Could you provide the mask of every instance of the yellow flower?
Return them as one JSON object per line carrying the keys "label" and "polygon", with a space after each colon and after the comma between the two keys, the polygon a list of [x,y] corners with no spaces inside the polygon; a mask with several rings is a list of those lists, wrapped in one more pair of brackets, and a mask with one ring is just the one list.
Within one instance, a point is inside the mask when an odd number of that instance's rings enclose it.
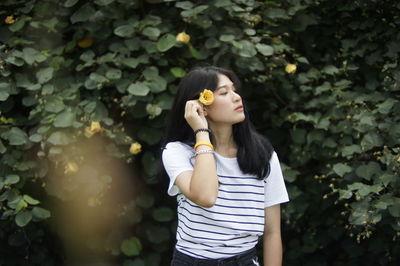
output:
{"label": "yellow flower", "polygon": [[89,138],[95,134],[101,131],[102,130],[101,126],[99,122],[91,122],[91,123],[90,127],[86,127],[85,130],[84,135]]}
{"label": "yellow flower", "polygon": [[91,132],[95,134],[96,133],[100,132],[101,130],[101,126],[99,122],[91,122],[90,129]]}
{"label": "yellow flower", "polygon": [[142,148],[141,144],[137,142],[133,143],[132,143],[129,150],[131,154],[135,155],[141,152],[141,148]]}
{"label": "yellow flower", "polygon": [[297,68],[298,67],[294,64],[290,64],[290,63],[286,65],[285,70],[286,72],[290,74],[296,72]]}
{"label": "yellow flower", "polygon": [[179,42],[186,44],[189,43],[190,39],[190,35],[189,35],[184,32],[179,33],[176,37],[176,41]]}
{"label": "yellow flower", "polygon": [[78,170],[78,166],[77,164],[73,162],[69,162],[65,167],[64,172],[64,174],[72,174],[77,172]]}
{"label": "yellow flower", "polygon": [[204,91],[200,93],[199,99],[198,99],[202,104],[206,105],[210,105],[212,104],[214,100],[214,96],[212,91],[205,89],[204,90]]}
{"label": "yellow flower", "polygon": [[8,24],[13,24],[15,21],[13,16],[7,16],[5,20],[5,23]]}
{"label": "yellow flower", "polygon": [[82,48],[86,48],[91,46],[93,43],[93,38],[91,37],[85,36],[87,37],[85,37],[78,41],[78,46]]}

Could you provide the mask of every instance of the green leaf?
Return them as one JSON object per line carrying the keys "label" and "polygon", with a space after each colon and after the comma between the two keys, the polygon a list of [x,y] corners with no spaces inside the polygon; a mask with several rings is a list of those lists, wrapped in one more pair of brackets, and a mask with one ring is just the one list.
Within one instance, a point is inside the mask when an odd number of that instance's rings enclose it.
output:
{"label": "green leaf", "polygon": [[227,42],[233,41],[235,38],[235,36],[230,34],[222,34],[219,38],[220,41]]}
{"label": "green leaf", "polygon": [[135,68],[139,65],[140,61],[136,58],[123,58],[120,62],[126,66],[130,67],[134,69]]}
{"label": "green leaf", "polygon": [[172,48],[176,43],[176,37],[173,35],[168,33],[168,34],[163,35],[157,42],[157,47],[158,51],[163,52],[164,52]]}
{"label": "green leaf", "polygon": [[142,31],[143,35],[144,35],[150,38],[150,39],[154,39],[158,38],[161,32],[158,28],[152,27],[147,27]]}
{"label": "green leaf", "polygon": [[342,177],[347,173],[351,172],[352,170],[353,169],[349,166],[342,163],[338,163],[333,166],[333,171],[341,177]]}
{"label": "green leaf", "polygon": [[16,127],[12,127],[11,129],[7,131],[2,134],[2,137],[8,140],[10,145],[21,146],[19,145],[24,145],[28,143],[28,135],[22,130]]}
{"label": "green leaf", "polygon": [[130,85],[127,90],[128,90],[129,93],[136,96],[145,96],[149,93],[150,89],[147,85],[146,87],[146,83],[142,82],[138,82]]}
{"label": "green leaf", "polygon": [[363,151],[369,150],[375,147],[384,145],[383,144],[383,142],[382,137],[375,132],[370,132],[366,134],[361,141],[361,146]]}
{"label": "green leaf", "polygon": [[170,69],[170,72],[177,78],[181,78],[185,76],[186,75],[186,71],[183,69],[179,67],[174,67]]}
{"label": "green leaf", "polygon": [[114,0],[95,0],[95,3],[100,6],[106,6],[114,2]]}
{"label": "green leaf", "polygon": [[95,72],[92,72],[89,76],[89,78],[97,83],[103,83],[107,82],[107,78],[106,78],[102,75]]}
{"label": "green leaf", "polygon": [[113,68],[109,69],[106,73],[106,78],[113,80],[116,80],[121,78],[122,74],[121,70]]}
{"label": "green leaf", "polygon": [[76,24],[74,23],[89,21],[93,16],[96,12],[90,5],[91,4],[88,4],[84,5],[71,16],[70,19],[72,24]]}
{"label": "green leaf", "polygon": [[170,239],[170,234],[167,228],[163,227],[148,227],[150,228],[146,230],[147,238],[150,242],[155,244],[159,244]]}
{"label": "green leaf", "polygon": [[158,93],[166,90],[167,86],[167,83],[165,79],[160,76],[156,76],[152,81],[147,83],[149,88],[150,88],[150,91],[154,93]]}
{"label": "green leaf", "polygon": [[329,66],[325,66],[322,70],[322,72],[323,72],[329,75],[333,75],[339,73],[339,69],[332,65],[327,65]]}
{"label": "green leaf", "polygon": [[385,187],[387,186],[396,179],[394,175],[387,173],[384,174],[380,176],[379,175],[379,179],[383,182],[382,183]]}
{"label": "green leaf", "polygon": [[42,84],[46,83],[47,82],[53,78],[54,69],[51,67],[46,68],[42,69],[36,73],[36,77],[37,77],[39,83]]}
{"label": "green leaf", "polygon": [[267,56],[273,55],[274,51],[273,47],[268,45],[258,43],[255,47],[256,47],[256,48],[262,55]]}
{"label": "green leaf", "polygon": [[371,178],[373,175],[377,175],[381,173],[382,171],[378,163],[374,162],[368,162],[370,163],[359,166],[356,170],[356,173],[358,176],[367,180],[371,180]]}
{"label": "green leaf", "polygon": [[10,87],[8,83],[6,83],[2,82],[1,84],[0,82],[0,101],[5,101],[9,98],[10,94],[9,95],[10,91]]}
{"label": "green leaf", "polygon": [[201,59],[201,57],[199,53],[193,46],[191,43],[189,43],[187,44],[190,52],[192,56],[196,59]]}
{"label": "green leaf", "polygon": [[0,139],[0,152],[1,154],[5,153],[7,149],[4,145]]}
{"label": "green leaf", "polygon": [[172,208],[165,207],[161,207],[154,210],[153,209],[152,216],[154,219],[155,220],[159,222],[168,222],[174,219],[174,212],[170,209]]}
{"label": "green leaf", "polygon": [[350,199],[353,195],[353,193],[351,191],[347,190],[341,190],[343,189],[339,190],[339,197],[342,199]]}
{"label": "green leaf", "polygon": [[68,8],[73,6],[80,0],[67,0],[64,4],[64,6]]}
{"label": "green leaf", "polygon": [[120,248],[123,253],[127,256],[135,256],[139,255],[142,249],[142,245],[139,239],[135,237],[131,237],[131,238],[124,240],[121,244]]}
{"label": "green leaf", "polygon": [[130,25],[121,25],[114,29],[114,34],[120,37],[124,37],[129,38],[127,37],[132,37],[134,32],[134,27]]}
{"label": "green leaf", "polygon": [[4,184],[15,184],[19,182],[20,181],[20,177],[18,175],[12,174],[7,176],[6,177],[4,181]]}
{"label": "green leaf", "polygon": [[137,197],[136,202],[138,206],[144,208],[148,209],[148,208],[152,207],[155,201],[155,199],[153,195],[149,193],[144,193]]}
{"label": "green leaf", "polygon": [[54,145],[67,145],[71,143],[71,137],[70,137],[66,134],[65,133],[60,131],[55,131],[57,132],[52,133],[48,139],[48,143],[49,142]]}
{"label": "green leaf", "polygon": [[15,221],[18,226],[23,227],[27,225],[32,219],[32,212],[27,210],[18,213],[15,218]]}
{"label": "green leaf", "polygon": [[399,218],[400,216],[400,204],[396,204],[394,205],[389,207],[388,209],[390,214],[394,217]]}
{"label": "green leaf", "polygon": [[45,105],[45,110],[49,112],[57,113],[61,111],[65,108],[65,106],[61,97],[55,96],[49,96]]}
{"label": "green leaf", "polygon": [[181,16],[184,17],[193,17],[201,13],[207,9],[208,9],[208,5],[199,5],[199,6],[181,12]]}
{"label": "green leaf", "polygon": [[75,120],[75,114],[71,109],[67,109],[57,115],[54,122],[54,126],[63,128],[72,126]]}
{"label": "green leaf", "polygon": [[35,207],[32,209],[32,213],[34,217],[42,220],[47,219],[51,217],[51,215],[50,211],[46,210],[46,209],[39,207]]}
{"label": "green leaf", "polygon": [[40,203],[41,202],[37,200],[28,195],[25,194],[23,197],[24,200],[31,205],[36,205]]}
{"label": "green leaf", "polygon": [[178,2],[174,5],[178,8],[184,9],[185,10],[192,9],[194,5],[192,2],[188,1],[176,1]]}

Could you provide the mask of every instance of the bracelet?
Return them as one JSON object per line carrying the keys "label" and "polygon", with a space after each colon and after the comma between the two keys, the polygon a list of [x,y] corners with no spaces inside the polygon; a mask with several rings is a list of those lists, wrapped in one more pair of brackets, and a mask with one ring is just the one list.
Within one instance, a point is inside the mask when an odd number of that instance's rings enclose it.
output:
{"label": "bracelet", "polygon": [[195,151],[195,156],[202,154],[213,153],[214,153],[214,150],[201,150],[196,152]]}
{"label": "bracelet", "polygon": [[195,135],[199,132],[203,131],[206,132],[211,133],[211,130],[207,128],[201,128],[199,129],[198,129],[194,131],[194,135]]}
{"label": "bracelet", "polygon": [[201,145],[204,145],[210,147],[213,151],[214,149],[214,148],[212,144],[208,142],[197,142],[194,147],[195,151],[197,147]]}

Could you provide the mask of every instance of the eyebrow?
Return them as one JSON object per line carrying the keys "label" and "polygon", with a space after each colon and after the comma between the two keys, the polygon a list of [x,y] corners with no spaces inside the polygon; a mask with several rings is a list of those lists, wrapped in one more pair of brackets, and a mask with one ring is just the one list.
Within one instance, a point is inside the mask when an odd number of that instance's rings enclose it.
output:
{"label": "eyebrow", "polygon": [[[227,85],[223,85],[221,86],[216,88],[216,90],[227,87],[229,87],[229,84],[225,84]],[[232,83],[232,87],[235,87],[235,84]]]}

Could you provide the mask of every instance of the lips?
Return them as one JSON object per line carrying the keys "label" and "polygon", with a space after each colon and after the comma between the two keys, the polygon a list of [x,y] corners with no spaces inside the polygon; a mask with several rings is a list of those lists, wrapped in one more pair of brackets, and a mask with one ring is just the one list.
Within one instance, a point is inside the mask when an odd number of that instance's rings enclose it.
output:
{"label": "lips", "polygon": [[241,105],[237,107],[236,106],[235,111],[243,111],[243,105]]}

